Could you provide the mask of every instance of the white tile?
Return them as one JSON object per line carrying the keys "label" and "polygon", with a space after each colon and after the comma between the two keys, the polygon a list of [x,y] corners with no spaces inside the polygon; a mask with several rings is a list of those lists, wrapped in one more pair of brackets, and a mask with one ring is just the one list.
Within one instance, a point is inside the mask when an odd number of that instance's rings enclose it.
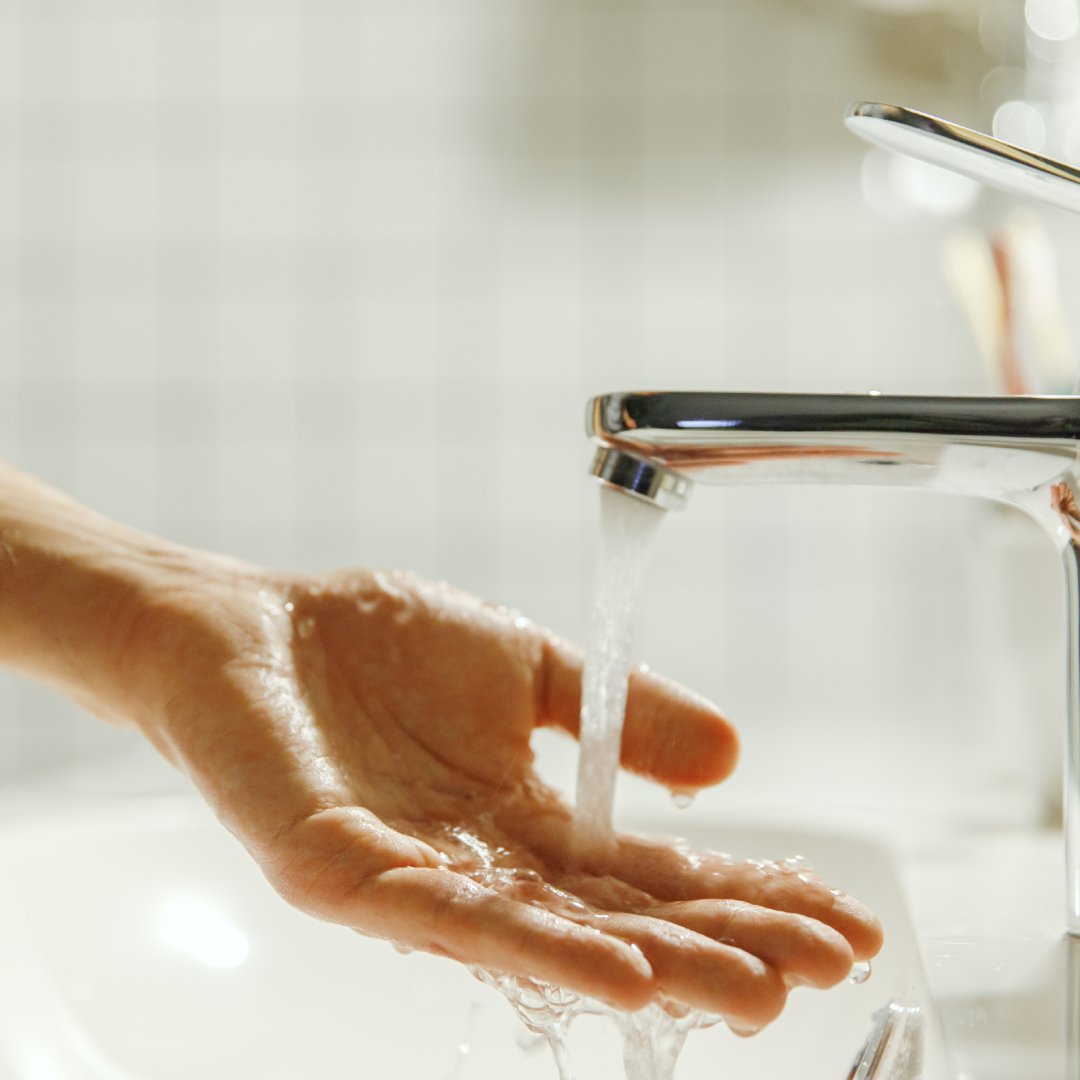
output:
{"label": "white tile", "polygon": [[83,156],[72,184],[77,224],[73,239],[77,244],[121,243],[156,239],[166,208],[162,203],[160,182],[161,164],[154,161],[139,161]]}
{"label": "white tile", "polygon": [[[351,453],[353,448],[366,440],[371,441],[371,434],[364,423],[364,418],[384,412],[392,412],[393,402],[397,397],[359,379],[349,378],[319,379],[308,375],[295,381],[291,390],[296,432],[306,452],[325,452],[329,447],[335,453]],[[410,430],[422,430],[423,416],[419,409],[402,415],[401,436],[405,437]]]}
{"label": "white tile", "polygon": [[261,7],[233,5],[224,5],[216,21],[214,61],[219,91],[226,100],[263,100],[288,101],[296,96],[298,85],[297,43],[303,24],[300,8],[292,4]]}
{"label": "white tile", "polygon": [[213,396],[218,430],[223,444],[238,447],[248,446],[273,447],[296,453],[297,407],[292,381],[257,376],[239,379],[227,378],[223,373],[205,390]]}
{"label": "white tile", "polygon": [[295,255],[295,246],[299,238],[298,217],[302,197],[297,150],[294,144],[286,142],[277,156],[262,158],[230,158],[221,162],[217,171],[214,209],[221,235],[227,243],[255,242],[282,248],[292,244],[291,254]]}
{"label": "white tile", "polygon": [[155,97],[159,90],[157,57],[159,41],[159,28],[154,9],[110,11],[95,8],[94,18],[79,19],[79,41],[76,73],[79,96],[83,103],[141,100]]}
{"label": "white tile", "polygon": [[160,306],[153,294],[135,294],[121,286],[114,295],[100,296],[82,294],[72,307],[70,317],[76,332],[72,363],[80,378],[90,382],[99,380],[142,379],[156,372],[159,362],[159,351],[163,330]]}
{"label": "white tile", "polygon": [[303,352],[305,343],[300,334],[298,301],[292,290],[283,289],[280,293],[253,300],[233,300],[229,292],[223,291],[213,312],[206,313],[214,321],[216,357],[214,367],[215,375],[228,379],[246,381],[253,384],[260,380],[277,381],[303,370]]}
{"label": "white tile", "polygon": [[227,439],[219,443],[216,449],[218,471],[217,490],[222,518],[229,523],[275,521],[287,522],[293,518],[298,478],[297,449],[288,441],[268,440],[240,442]]}
{"label": "white tile", "polygon": [[76,481],[72,491],[79,499],[107,516],[130,526],[151,531],[157,527],[159,511],[159,487],[156,457],[142,446],[119,443],[108,445],[84,441],[72,447],[71,452],[77,461]]}
{"label": "white tile", "polygon": [[70,446],[103,446],[130,453],[136,457],[145,457],[155,446],[159,437],[159,413],[160,391],[152,369],[148,376],[144,373],[134,373],[126,378],[95,377],[93,373],[73,384],[73,391],[77,396],[77,422],[67,435]]}
{"label": "white tile", "polygon": [[164,442],[158,448],[158,511],[162,529],[178,542],[214,546],[220,542],[218,533],[228,504],[223,501],[224,495],[219,489],[218,478],[220,467],[219,444],[214,440],[199,441],[197,424],[192,424],[192,438],[184,443]]}

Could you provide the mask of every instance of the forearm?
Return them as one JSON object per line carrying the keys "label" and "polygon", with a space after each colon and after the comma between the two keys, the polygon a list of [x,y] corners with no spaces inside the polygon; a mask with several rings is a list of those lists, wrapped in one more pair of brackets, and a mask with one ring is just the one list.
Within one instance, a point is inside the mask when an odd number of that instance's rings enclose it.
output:
{"label": "forearm", "polygon": [[194,554],[113,522],[42,483],[0,463],[0,664],[56,686],[104,717],[115,719],[125,694],[129,653],[139,645],[131,639],[139,624],[139,613],[150,597],[191,563]]}

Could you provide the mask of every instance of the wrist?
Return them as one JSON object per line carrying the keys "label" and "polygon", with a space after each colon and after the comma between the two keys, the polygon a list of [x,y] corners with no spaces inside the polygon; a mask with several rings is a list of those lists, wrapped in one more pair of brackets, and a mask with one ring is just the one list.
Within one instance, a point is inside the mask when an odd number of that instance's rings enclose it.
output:
{"label": "wrist", "polygon": [[0,664],[51,684],[105,719],[144,726],[161,709],[161,653],[171,628],[183,622],[175,613],[198,607],[200,593],[215,593],[217,584],[229,583],[234,590],[243,578],[255,579],[255,572],[243,564],[185,549],[112,522],[36,481],[0,465]]}

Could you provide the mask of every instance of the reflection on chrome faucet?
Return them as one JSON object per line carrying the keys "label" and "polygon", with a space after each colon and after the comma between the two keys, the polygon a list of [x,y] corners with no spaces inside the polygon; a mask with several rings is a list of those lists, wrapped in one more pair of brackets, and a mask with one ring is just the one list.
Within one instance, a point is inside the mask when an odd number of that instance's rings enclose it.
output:
{"label": "reflection on chrome faucet", "polygon": [[874,1014],[871,1030],[852,1065],[847,1080],[918,1080],[922,1077],[924,1025],[919,1005],[893,1000]]}
{"label": "reflection on chrome faucet", "polygon": [[1065,1076],[1070,1080],[1080,1077],[1080,939],[1073,937],[1066,940],[1065,1035],[1066,1039],[1065,1056],[1066,1071]]}
{"label": "reflection on chrome faucet", "polygon": [[587,407],[587,432],[599,445],[592,472],[602,481],[666,509],[684,506],[694,484],[817,483],[905,487],[981,497],[1016,506],[1041,524],[1060,551],[1065,569],[1068,619],[1065,816],[1068,931],[1080,936],[1080,511],[1075,494],[1080,476],[1080,397],[959,397],[722,393],[617,393],[594,398]]}

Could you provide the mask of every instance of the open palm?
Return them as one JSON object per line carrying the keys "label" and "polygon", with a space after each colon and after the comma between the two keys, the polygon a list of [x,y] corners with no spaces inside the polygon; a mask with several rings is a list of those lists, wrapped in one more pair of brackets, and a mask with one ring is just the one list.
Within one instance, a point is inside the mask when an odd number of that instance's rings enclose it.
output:
{"label": "open palm", "polygon": [[[354,572],[306,577],[247,573],[219,574],[170,596],[138,628],[136,646],[155,667],[154,685],[163,687],[154,741],[187,771],[285,899],[317,917],[494,970],[542,979],[633,1010],[653,1000],[673,1000],[723,1015],[736,1030],[754,1031],[779,1014],[791,985],[833,985],[881,946],[880,928],[869,910],[813,878],[635,836],[619,836],[602,862],[574,857],[570,809],[534,772],[529,737],[539,725],[577,732],[581,669],[577,652],[516,614],[406,575]],[[731,728],[711,706],[651,674],[633,675],[622,752],[623,766],[675,789],[695,789],[721,780],[733,767],[738,747]]]}

